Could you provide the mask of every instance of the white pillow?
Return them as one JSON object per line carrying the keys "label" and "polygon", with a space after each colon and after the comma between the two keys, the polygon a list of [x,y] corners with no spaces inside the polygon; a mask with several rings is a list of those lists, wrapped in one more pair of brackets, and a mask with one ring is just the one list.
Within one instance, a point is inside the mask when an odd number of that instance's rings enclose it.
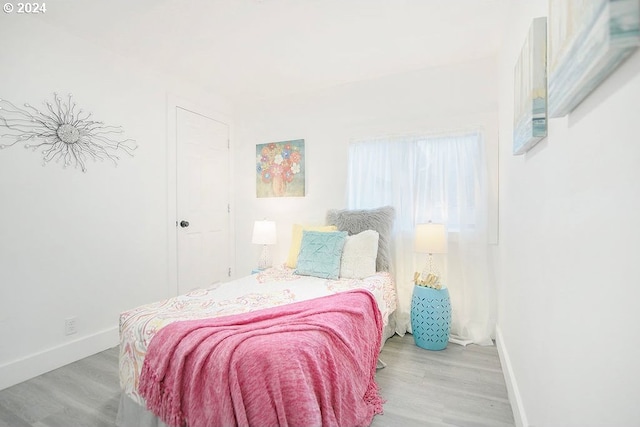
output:
{"label": "white pillow", "polygon": [[355,278],[359,279],[370,276],[376,273],[376,261],[378,249],[379,233],[373,230],[367,230],[357,234],[347,237],[344,246],[341,260],[340,273],[340,278]]}

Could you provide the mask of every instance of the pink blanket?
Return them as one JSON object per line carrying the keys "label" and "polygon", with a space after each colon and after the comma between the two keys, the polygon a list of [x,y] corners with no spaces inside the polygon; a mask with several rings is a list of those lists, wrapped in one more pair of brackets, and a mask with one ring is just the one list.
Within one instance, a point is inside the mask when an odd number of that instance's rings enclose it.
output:
{"label": "pink blanket", "polygon": [[375,414],[382,413],[382,402],[374,378],[377,359],[381,344],[382,324],[380,312],[373,296],[365,290],[357,290],[243,314],[210,319],[177,322],[160,329],[150,343],[141,373],[139,390],[149,409],[169,425],[195,427],[236,426],[365,426],[370,424]]}

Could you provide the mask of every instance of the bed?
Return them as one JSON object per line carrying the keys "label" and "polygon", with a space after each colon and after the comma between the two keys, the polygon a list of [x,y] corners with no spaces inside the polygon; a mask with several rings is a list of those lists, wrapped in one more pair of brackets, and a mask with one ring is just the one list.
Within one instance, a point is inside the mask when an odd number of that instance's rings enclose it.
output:
{"label": "bed", "polygon": [[[119,372],[122,391],[116,424],[122,427],[132,426],[203,425],[367,425],[375,414],[381,412],[382,400],[378,394],[373,377],[377,355],[384,341],[395,332],[396,289],[386,263],[380,232],[375,231],[376,246],[371,260],[371,244],[365,252],[361,243],[371,240],[376,224],[359,221],[354,232],[353,226],[340,223],[343,214],[350,218],[354,211],[329,211],[330,230],[301,230],[300,247],[293,243],[291,251],[299,254],[295,268],[290,267],[290,258],[283,266],[123,312],[120,317],[120,355]],[[338,273],[326,274],[327,263],[318,264],[318,239],[323,240],[321,247],[331,246],[325,239],[346,240],[339,252]],[[166,379],[184,371],[191,371],[190,387],[197,382],[208,391],[191,394],[192,390],[176,382],[169,387]],[[187,358],[184,354],[202,354],[199,371],[184,368]],[[279,335],[265,335],[262,331],[275,329]],[[339,381],[353,374],[347,386]],[[362,270],[363,256],[368,257],[366,269]],[[364,395],[364,403],[353,397]],[[351,390],[352,384],[361,377],[361,381]],[[305,262],[304,252],[312,253]],[[225,394],[215,395],[222,387]],[[213,340],[218,347],[211,350]]]}

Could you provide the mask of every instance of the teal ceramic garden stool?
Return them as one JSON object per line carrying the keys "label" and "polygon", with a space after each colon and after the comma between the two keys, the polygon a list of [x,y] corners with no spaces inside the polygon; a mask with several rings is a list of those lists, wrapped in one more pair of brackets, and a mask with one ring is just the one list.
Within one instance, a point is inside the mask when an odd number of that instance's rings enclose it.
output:
{"label": "teal ceramic garden stool", "polygon": [[419,347],[430,350],[441,350],[446,348],[449,339],[451,319],[451,308],[448,289],[435,289],[429,287],[414,285],[411,308],[411,326],[415,344]]}

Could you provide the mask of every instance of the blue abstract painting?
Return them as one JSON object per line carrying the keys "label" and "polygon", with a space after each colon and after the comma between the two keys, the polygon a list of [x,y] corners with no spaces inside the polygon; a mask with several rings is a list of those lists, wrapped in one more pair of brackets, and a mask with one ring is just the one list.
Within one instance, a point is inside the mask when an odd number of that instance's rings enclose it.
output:
{"label": "blue abstract painting", "polygon": [[534,19],[515,67],[514,78],[514,118],[513,155],[523,154],[530,149],[538,142],[547,136],[547,90],[546,67],[546,17],[542,17]]}
{"label": "blue abstract painting", "polygon": [[549,0],[549,100],[548,111],[549,117],[562,117],[574,110],[616,68],[640,43],[640,0]]}

